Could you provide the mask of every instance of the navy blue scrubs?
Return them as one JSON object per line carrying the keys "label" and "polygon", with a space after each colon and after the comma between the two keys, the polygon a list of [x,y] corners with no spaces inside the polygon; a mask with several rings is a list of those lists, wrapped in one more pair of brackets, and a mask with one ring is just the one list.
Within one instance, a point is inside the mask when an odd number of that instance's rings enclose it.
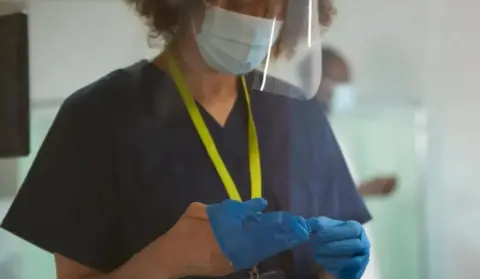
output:
{"label": "navy blue scrubs", "polygon": [[[61,254],[82,264],[103,272],[112,271],[172,227],[190,203],[198,201],[208,204],[220,202],[227,198],[227,194],[198,136],[173,82],[166,73],[146,61],[125,69],[118,70],[71,95],[62,106],[14,202],[2,224],[3,228],[49,252]],[[326,216],[343,220],[356,220],[363,223],[369,220],[370,216],[351,178],[340,150],[321,107],[314,101],[299,101],[263,92],[251,91],[253,113],[257,128],[260,148],[264,197],[270,202],[268,210],[285,210],[304,216]],[[240,94],[224,127],[220,126],[202,107],[201,112],[223,159],[244,199],[250,197],[250,182],[247,146],[247,116],[244,95]],[[293,278],[306,278],[310,277],[312,260],[308,244],[293,251],[289,251],[260,265],[261,272],[282,268]],[[245,278],[245,274],[236,274],[228,278]]]}

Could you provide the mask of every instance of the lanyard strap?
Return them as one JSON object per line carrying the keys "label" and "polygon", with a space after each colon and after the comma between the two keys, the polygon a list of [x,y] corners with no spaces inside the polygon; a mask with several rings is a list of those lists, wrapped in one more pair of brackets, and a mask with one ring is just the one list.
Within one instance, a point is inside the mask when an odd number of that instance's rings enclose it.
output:
{"label": "lanyard strap", "polygon": [[[190,93],[187,85],[173,55],[169,54],[167,57],[169,70],[185,105],[198,134],[225,188],[230,199],[239,201],[243,201],[234,182],[219,153],[215,143],[207,126],[193,97]],[[249,92],[245,78],[242,75],[241,80],[246,102],[248,117],[248,138],[249,160],[249,165],[251,185],[251,193],[252,199],[262,197],[261,173],[260,156],[257,134],[252,112]]]}

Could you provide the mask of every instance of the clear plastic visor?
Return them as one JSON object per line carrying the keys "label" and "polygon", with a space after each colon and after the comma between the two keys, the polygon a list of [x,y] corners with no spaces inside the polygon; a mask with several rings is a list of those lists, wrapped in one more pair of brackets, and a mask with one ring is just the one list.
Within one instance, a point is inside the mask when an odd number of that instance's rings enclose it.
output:
{"label": "clear plastic visor", "polygon": [[192,20],[192,26],[199,51],[204,61],[214,70],[225,73],[239,75],[248,75],[252,80],[253,89],[295,98],[304,99],[312,98],[317,91],[321,80],[321,41],[322,27],[319,20],[319,4],[317,0],[214,0],[212,1],[203,1],[203,18]]}

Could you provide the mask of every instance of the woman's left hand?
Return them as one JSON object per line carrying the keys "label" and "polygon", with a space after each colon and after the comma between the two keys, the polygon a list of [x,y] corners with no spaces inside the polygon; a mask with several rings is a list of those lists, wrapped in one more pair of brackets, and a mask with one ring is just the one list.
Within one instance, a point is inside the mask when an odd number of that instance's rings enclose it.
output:
{"label": "woman's left hand", "polygon": [[325,217],[310,218],[307,221],[312,230],[311,241],[313,246],[314,258],[317,264],[321,266],[336,279],[357,279],[361,278],[369,262],[370,248],[370,243],[366,234],[361,224],[354,221],[341,221],[332,219]]}

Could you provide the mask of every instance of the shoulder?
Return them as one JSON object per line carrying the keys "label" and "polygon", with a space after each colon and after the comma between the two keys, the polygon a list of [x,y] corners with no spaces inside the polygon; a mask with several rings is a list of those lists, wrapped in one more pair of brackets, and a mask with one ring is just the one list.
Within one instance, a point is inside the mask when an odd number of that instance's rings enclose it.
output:
{"label": "shoulder", "polygon": [[303,128],[304,132],[309,134],[309,137],[314,137],[320,144],[320,138],[324,141],[326,137],[330,137],[332,132],[330,124],[326,115],[321,105],[317,101],[316,99],[311,99],[307,100],[292,100],[290,105],[292,113],[292,117],[294,120],[293,124],[299,126]]}
{"label": "shoulder", "polygon": [[[271,111],[275,114],[290,115],[290,119],[297,121],[301,121],[303,125],[316,125],[317,130],[320,123],[325,124],[327,123],[327,119],[323,109],[319,102],[315,98],[307,99],[302,98],[305,94],[302,93],[301,89],[287,82],[274,77],[269,76],[264,87],[269,88],[266,90],[254,90],[258,96],[256,100],[263,109],[267,108],[268,111]],[[255,72],[247,76],[247,81],[251,84],[258,84],[258,72]],[[278,93],[271,92],[273,91],[278,91]]]}
{"label": "shoulder", "polygon": [[129,127],[129,123],[134,125],[143,117],[152,118],[165,115],[169,116],[171,111],[178,102],[176,94],[171,94],[177,91],[173,82],[166,73],[156,67],[145,59],[130,66],[113,71],[107,75],[84,87],[72,94],[66,99],[61,107],[57,117],[72,117],[78,119],[88,118],[90,119],[97,118],[104,122],[125,127]]}
{"label": "shoulder", "polygon": [[[292,107],[303,117],[313,118],[316,120],[322,119],[320,120],[326,121],[327,119],[326,115],[322,107],[316,99],[303,100],[295,99],[293,100],[292,101]],[[304,113],[299,113],[302,112]]]}
{"label": "shoulder", "polygon": [[125,109],[125,105],[132,101],[132,99],[140,97],[135,95],[135,90],[133,90],[137,82],[140,83],[140,77],[146,66],[147,61],[141,61],[127,67],[115,70],[78,90],[66,98],[60,109],[59,115],[63,115],[67,114],[72,116],[79,115],[83,115],[86,113],[105,113],[109,112],[113,113]]}

